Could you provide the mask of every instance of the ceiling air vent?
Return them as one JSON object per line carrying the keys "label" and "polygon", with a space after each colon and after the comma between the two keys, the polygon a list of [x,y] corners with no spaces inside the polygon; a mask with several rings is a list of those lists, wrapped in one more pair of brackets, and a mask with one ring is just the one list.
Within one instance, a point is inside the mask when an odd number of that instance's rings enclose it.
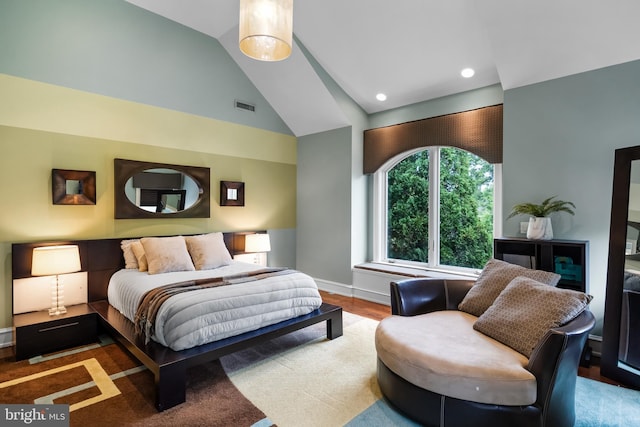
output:
{"label": "ceiling air vent", "polygon": [[256,106],[245,102],[244,102],[236,100],[235,103],[235,108],[252,112],[255,112]]}

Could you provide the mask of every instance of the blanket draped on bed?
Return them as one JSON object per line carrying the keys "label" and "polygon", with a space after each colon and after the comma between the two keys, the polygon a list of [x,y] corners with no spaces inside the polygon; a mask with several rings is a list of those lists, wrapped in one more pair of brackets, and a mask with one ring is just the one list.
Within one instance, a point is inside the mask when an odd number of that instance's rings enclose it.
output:
{"label": "blanket draped on bed", "polygon": [[296,273],[296,270],[281,268],[266,268],[227,276],[184,281],[161,286],[145,293],[137,309],[135,316],[135,332],[138,334],[144,334],[145,340],[145,344],[149,342],[150,338],[153,334],[156,317],[161,306],[167,299],[174,295],[185,292],[254,281],[270,277]]}

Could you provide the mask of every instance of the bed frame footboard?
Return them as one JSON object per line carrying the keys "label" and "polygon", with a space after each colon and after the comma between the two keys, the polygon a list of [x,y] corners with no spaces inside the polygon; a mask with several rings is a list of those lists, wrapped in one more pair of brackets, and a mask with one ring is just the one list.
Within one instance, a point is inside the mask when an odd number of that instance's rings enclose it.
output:
{"label": "bed frame footboard", "polygon": [[342,307],[323,303],[320,308],[309,314],[291,319],[253,331],[211,343],[180,351],[174,351],[155,342],[144,343],[144,339],[135,333],[133,324],[104,300],[90,303],[97,314],[101,325],[133,355],[153,373],[155,378],[156,396],[155,405],[159,412],[184,402],[186,398],[186,375],[189,367],[215,360],[228,354],[260,344],[275,338],[326,320],[326,333],[328,339],[334,339],[343,335]]}

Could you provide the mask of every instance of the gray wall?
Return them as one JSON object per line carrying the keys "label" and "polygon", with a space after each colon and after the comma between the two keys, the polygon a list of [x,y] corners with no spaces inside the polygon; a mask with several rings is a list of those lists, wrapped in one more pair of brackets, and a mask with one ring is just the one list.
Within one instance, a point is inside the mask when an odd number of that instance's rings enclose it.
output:
{"label": "gray wall", "polygon": [[[614,149],[640,144],[640,61],[636,61],[503,92],[498,85],[375,114],[369,117],[369,128],[377,127],[489,105],[504,102],[503,218],[507,216],[514,204],[526,201],[540,201],[546,197],[557,195],[576,204],[576,216],[557,215],[552,218],[555,237],[590,241],[589,273],[589,291],[594,297],[591,307],[599,322],[594,334],[601,334],[606,281]],[[338,161],[329,169],[307,168],[306,155],[328,160],[346,154],[337,142],[327,144],[328,136],[316,135],[313,140],[300,141],[298,180],[311,184],[314,180],[343,174],[340,168],[348,165]],[[325,208],[335,227],[347,226],[346,216],[355,213]],[[504,236],[520,236],[518,224],[522,217],[503,221]],[[322,213],[299,210],[298,215],[298,244],[305,238],[300,227],[307,215],[325,217]],[[332,275],[324,271],[316,271],[317,277],[350,283],[347,274]],[[321,239],[326,246],[315,248],[315,253],[323,253],[331,248],[336,249],[334,239]],[[323,143],[324,154],[320,155],[318,147],[311,147],[314,141]],[[361,221],[371,221],[369,211]],[[343,262],[346,253],[332,262]],[[372,246],[369,234],[366,245]]]}
{"label": "gray wall", "polygon": [[297,168],[298,176],[297,213],[297,268],[319,279],[346,285],[350,285],[352,281],[351,267],[367,260],[368,240],[368,212],[367,177],[362,174],[363,132],[368,127],[368,116],[328,74],[303,45],[300,40],[296,39],[303,52],[324,84],[332,95],[351,126],[298,138]]}
{"label": "gray wall", "polygon": [[268,255],[268,265],[274,267],[284,267],[295,268],[296,264],[296,256],[295,252],[296,244],[296,229],[271,229],[267,230],[270,238],[271,251]]}
{"label": "gray wall", "polygon": [[298,139],[297,189],[297,268],[316,278],[346,284],[351,284],[351,147],[352,135],[350,127],[302,137]]}
{"label": "gray wall", "polygon": [[[555,237],[590,241],[589,284],[588,292],[595,297],[590,306],[599,321],[594,334],[600,334],[604,308],[613,171],[614,149],[640,144],[640,61],[623,64],[507,91],[504,95],[504,144],[503,189],[505,218],[513,204],[525,201],[538,201],[557,194],[561,199],[573,201],[576,205],[576,217],[562,214],[552,218]],[[504,235],[517,236],[518,223],[522,218],[516,217],[504,223]]]}
{"label": "gray wall", "polygon": [[[367,129],[503,103],[503,93],[500,86],[496,85],[375,114],[368,117],[352,105],[352,101],[328,78],[325,83],[332,93],[353,125],[347,128],[306,136],[298,138],[297,267],[315,278],[350,286],[352,282],[351,266],[371,259],[372,236],[371,213],[371,178],[362,174],[363,131]],[[322,77],[324,71],[317,70]]]}
{"label": "gray wall", "polygon": [[[216,40],[121,1],[106,0],[24,1],[0,0],[0,72],[12,75],[288,134],[289,129]],[[601,321],[604,302],[613,157],[613,149],[640,144],[640,62],[633,62],[504,92],[504,214],[517,202],[540,199],[556,194],[577,204],[577,215],[553,217],[556,237],[590,240],[590,291],[595,297],[591,307]],[[368,118],[318,66],[317,71],[351,122],[350,127],[299,138],[297,230],[284,230],[274,237],[276,248],[297,243],[297,260],[291,251],[282,256],[270,255],[272,262],[285,266],[297,261],[298,268],[318,278],[351,284],[351,265],[366,259],[366,249],[370,247],[370,201],[367,195],[368,180],[361,173],[361,130],[500,103],[503,95],[498,85],[372,115]],[[233,109],[234,98],[257,104],[256,115]],[[504,235],[517,235],[519,217],[505,222]]]}
{"label": "gray wall", "polygon": [[492,105],[501,104],[503,101],[503,91],[500,85],[493,85],[482,88],[435,99],[373,114],[369,117],[369,128],[375,128],[397,124],[432,117],[480,108]]}
{"label": "gray wall", "polygon": [[[292,134],[290,130],[216,39],[156,15],[122,0],[67,0],[61,1],[39,0],[0,0],[0,73],[7,74],[127,100],[274,131],[285,134]],[[233,108],[235,99],[255,104],[257,112],[251,113]]]}

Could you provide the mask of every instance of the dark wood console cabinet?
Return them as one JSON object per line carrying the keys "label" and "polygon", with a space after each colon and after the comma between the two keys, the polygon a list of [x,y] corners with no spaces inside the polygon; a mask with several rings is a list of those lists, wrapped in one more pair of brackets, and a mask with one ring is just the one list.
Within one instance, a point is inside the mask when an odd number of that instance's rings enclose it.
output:
{"label": "dark wood console cabinet", "polygon": [[87,304],[77,304],[79,305],[68,306],[66,314],[51,317],[47,311],[42,311],[13,315],[16,361],[50,352],[98,341],[97,326],[97,313]]}
{"label": "dark wood console cabinet", "polygon": [[580,291],[587,292],[588,269],[588,241],[576,240],[531,240],[523,238],[495,238],[494,243],[494,258],[502,260],[534,269],[556,272],[562,276],[558,287]]}

